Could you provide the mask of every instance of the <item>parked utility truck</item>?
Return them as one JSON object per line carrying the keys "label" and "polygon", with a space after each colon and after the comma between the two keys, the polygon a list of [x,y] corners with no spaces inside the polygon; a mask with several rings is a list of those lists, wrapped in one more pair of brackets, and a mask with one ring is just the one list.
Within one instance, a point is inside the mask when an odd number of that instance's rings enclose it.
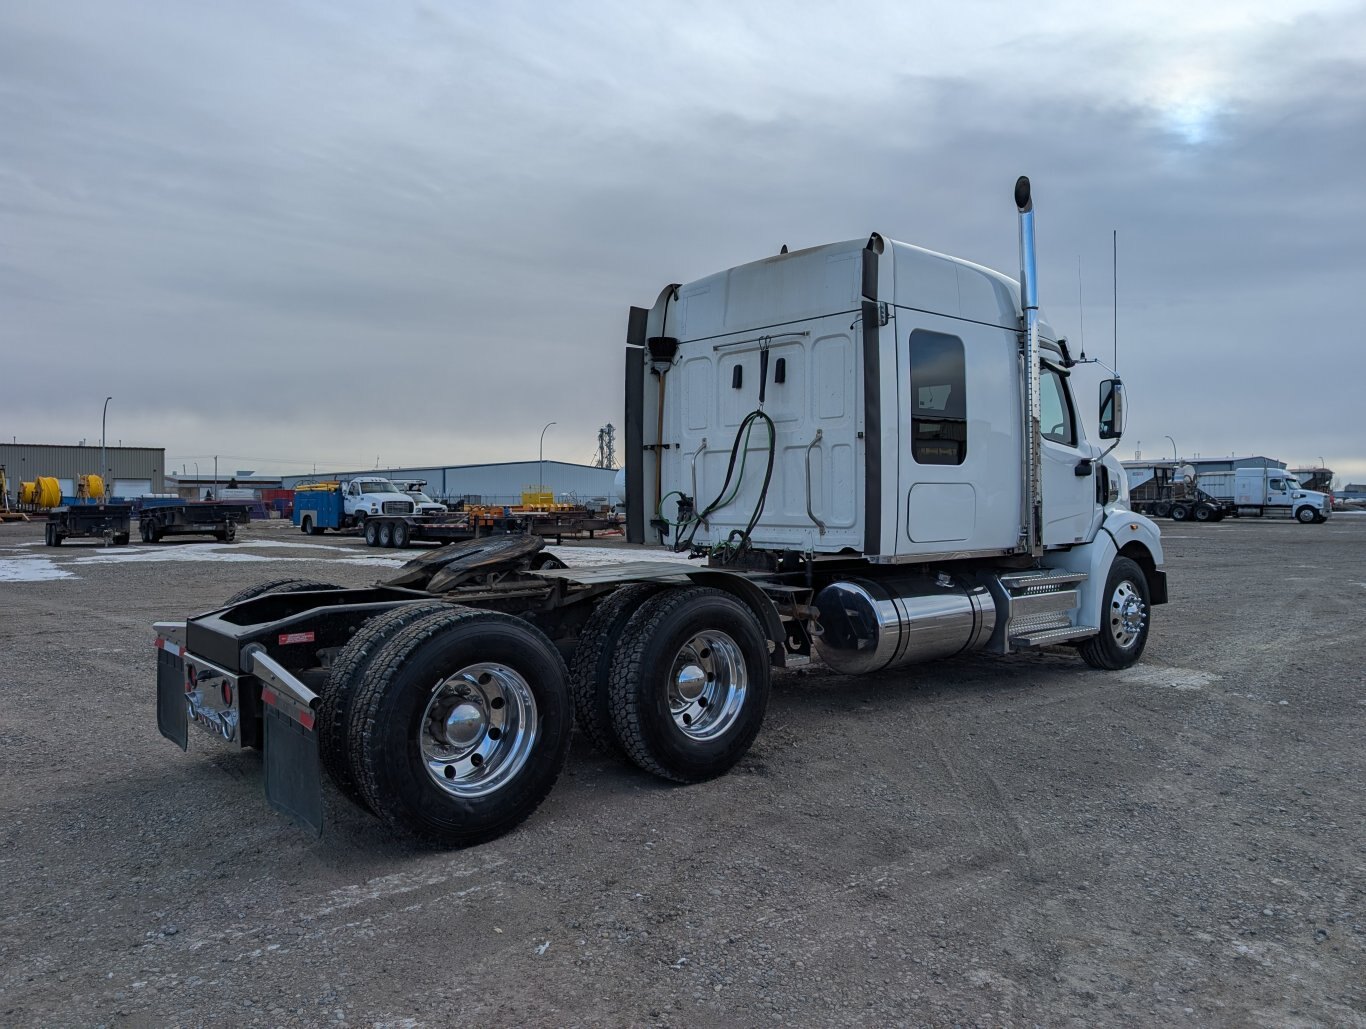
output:
{"label": "parked utility truck", "polygon": [[326,529],[362,528],[367,518],[382,514],[391,515],[409,515],[415,512],[416,504],[411,494],[401,491],[385,477],[359,477],[354,479],[301,484],[295,487],[292,521],[306,534],[319,535]]}
{"label": "parked utility truck", "polygon": [[1278,468],[1240,468],[1225,472],[1205,472],[1199,476],[1199,487],[1212,496],[1235,506],[1238,516],[1255,516],[1292,517],[1304,524],[1325,522],[1332,514],[1332,500],[1329,494],[1303,488],[1294,474]]}
{"label": "parked utility truck", "polygon": [[1123,394],[1116,378],[1101,383],[1098,441],[1093,441],[1069,381],[1075,362],[1039,313],[1030,186],[1022,177],[1014,190],[1021,230],[1021,283],[979,266],[875,235],[775,256],[664,290],[652,308],[630,310],[626,367],[628,526],[641,560],[608,567],[556,567],[534,535],[506,535],[428,551],[373,588],[349,589],[292,579],[263,584],[187,621],[157,623],[159,730],[184,749],[191,721],[231,745],[263,747],[265,790],[271,805],[322,831],[321,767],[343,794],[402,833],[454,846],[490,839],[521,823],[546,796],[564,765],[574,720],[592,742],[671,782],[694,783],[723,774],[745,755],[764,721],[772,669],[813,653],[838,672],[875,673],[978,649],[1001,655],[1068,643],[1094,668],[1123,669],[1143,654],[1153,608],[1168,598],[1158,528],[1124,505],[1123,472],[1103,444],[1121,435]]}

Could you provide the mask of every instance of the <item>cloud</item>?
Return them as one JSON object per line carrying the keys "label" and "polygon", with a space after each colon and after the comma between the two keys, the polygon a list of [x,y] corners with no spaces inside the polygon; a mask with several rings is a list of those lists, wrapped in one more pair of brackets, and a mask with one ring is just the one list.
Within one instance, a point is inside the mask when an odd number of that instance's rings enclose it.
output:
{"label": "cloud", "polygon": [[[587,460],[598,425],[621,419],[621,351],[628,305],[651,303],[661,287],[778,251],[876,231],[1013,272],[1016,255],[1010,184],[1027,171],[1039,195],[1044,305],[1062,331],[1078,336],[1077,265],[1081,258],[1088,350],[1110,354],[1110,230],[1120,232],[1120,361],[1131,388],[1133,439],[1171,434],[1192,452],[1261,451],[1293,462],[1322,454],[1341,464],[1364,458],[1321,411],[1350,410],[1365,367],[1353,305],[1362,278],[1360,169],[1366,159],[1366,14],[1359,5],[1041,6],[1022,23],[1018,7],[986,4],[927,12],[888,3],[834,19],[825,5],[512,4],[477,9],[456,5],[27,6],[0,11],[0,293],[4,299],[4,434],[55,442],[97,434],[101,399],[112,392],[110,435],[167,448],[169,460],[231,449],[265,470],[298,470],[297,458],[349,465],[515,459],[532,453],[541,424],[554,418],[546,457]],[[1315,401],[1300,417],[1284,404],[1286,394]]]}

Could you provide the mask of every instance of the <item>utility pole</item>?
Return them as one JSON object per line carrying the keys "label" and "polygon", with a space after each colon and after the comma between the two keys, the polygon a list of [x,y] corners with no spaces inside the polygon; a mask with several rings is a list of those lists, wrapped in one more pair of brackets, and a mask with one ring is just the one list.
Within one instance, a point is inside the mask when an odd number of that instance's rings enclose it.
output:
{"label": "utility pole", "polygon": [[102,502],[106,499],[108,493],[107,476],[108,476],[106,454],[106,434],[107,412],[108,403],[112,400],[112,397],[106,397],[103,407],[102,418],[101,449],[101,480],[106,484],[101,498]]}
{"label": "utility pole", "polygon": [[553,421],[546,424],[540,435],[539,455],[538,486],[538,492],[544,492],[544,477],[543,468],[544,464],[543,451],[544,436],[547,430],[558,422]]}

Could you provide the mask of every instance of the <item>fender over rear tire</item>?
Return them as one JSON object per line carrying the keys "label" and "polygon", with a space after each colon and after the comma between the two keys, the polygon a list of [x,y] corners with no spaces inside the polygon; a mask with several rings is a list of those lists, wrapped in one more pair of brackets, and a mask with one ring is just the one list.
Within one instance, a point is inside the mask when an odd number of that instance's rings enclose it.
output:
{"label": "fender over rear tire", "polygon": [[321,691],[317,717],[317,730],[321,762],[340,792],[349,800],[366,810],[371,811],[351,766],[347,732],[354,696],[369,673],[372,662],[381,648],[410,625],[432,614],[450,610],[451,605],[433,601],[401,605],[368,620],[342,649],[333,663]]}
{"label": "fender over rear tire", "polygon": [[657,584],[639,583],[621,587],[600,600],[580,632],[571,663],[570,688],[578,727],[598,750],[617,755],[625,753],[612,725],[610,690],[611,668],[618,642],[627,623],[645,601],[659,591]]}
{"label": "fender over rear tire", "polygon": [[1133,561],[1124,557],[1116,557],[1111,565],[1102,594],[1099,616],[1100,633],[1080,644],[1078,651],[1089,666],[1105,670],[1116,670],[1128,667],[1138,661],[1146,645],[1150,627],[1151,606],[1148,584],[1142,569]]}
{"label": "fender over rear tire", "polygon": [[290,578],[260,583],[246,588],[234,594],[225,601],[223,606],[229,606],[272,593],[289,593],[338,590],[343,588],[337,585],[320,581]]}
{"label": "fender over rear tire", "polygon": [[367,803],[390,828],[428,842],[460,846],[483,842],[506,833],[526,819],[549,793],[565,764],[573,718],[564,663],[551,640],[528,622],[503,613],[455,607],[416,621],[379,649],[355,694],[347,732],[351,766]]}
{"label": "fender over rear tire", "polygon": [[683,784],[703,781],[724,774],[746,754],[762,724],[771,688],[767,641],[753,612],[732,595],[712,587],[667,590],[646,602],[628,621],[614,654],[610,679],[611,716],[615,733],[627,755],[644,770]]}

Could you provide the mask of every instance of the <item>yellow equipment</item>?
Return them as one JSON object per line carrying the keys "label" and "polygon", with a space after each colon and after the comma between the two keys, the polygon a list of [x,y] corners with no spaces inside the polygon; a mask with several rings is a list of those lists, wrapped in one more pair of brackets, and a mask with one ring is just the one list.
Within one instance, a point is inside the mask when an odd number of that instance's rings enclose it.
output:
{"label": "yellow equipment", "polygon": [[37,501],[37,488],[35,482],[21,482],[19,494],[19,503],[22,505],[36,505]]}
{"label": "yellow equipment", "polygon": [[60,484],[55,477],[38,476],[35,481],[36,496],[34,501],[39,508],[51,508],[60,507],[62,500],[62,493]]}
{"label": "yellow equipment", "polygon": [[92,499],[102,499],[105,495],[105,488],[103,478],[97,474],[91,473],[80,476],[77,486],[77,496]]}
{"label": "yellow equipment", "polygon": [[335,480],[330,482],[320,482],[301,484],[294,487],[294,492],[323,491],[336,491],[341,484]]}

